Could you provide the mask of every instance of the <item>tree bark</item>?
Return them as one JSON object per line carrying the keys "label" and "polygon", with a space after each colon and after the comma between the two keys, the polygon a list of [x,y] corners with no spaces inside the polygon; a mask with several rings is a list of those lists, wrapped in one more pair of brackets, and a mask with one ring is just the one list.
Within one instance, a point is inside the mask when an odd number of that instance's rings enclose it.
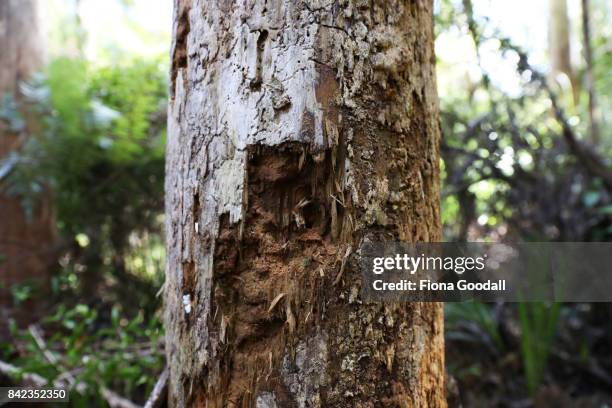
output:
{"label": "tree bark", "polygon": [[166,221],[167,261],[165,291],[165,314],[170,406],[233,407],[382,407],[444,407],[443,309],[440,303],[376,304],[361,300],[357,255],[365,240],[441,241],[439,206],[439,116],[436,89],[432,1],[329,1],[251,0],[244,2],[175,0],[166,172]]}
{"label": "tree bark", "polygon": [[[0,281],[3,285],[0,295],[4,295],[7,288],[14,284],[30,280],[44,280],[49,279],[50,247],[55,238],[54,218],[49,195],[42,193],[40,203],[33,210],[31,216],[27,215],[22,206],[19,197],[11,196],[1,192],[0,197],[0,254],[3,258],[0,262]],[[29,79],[32,74],[43,67],[44,55],[44,43],[41,31],[37,0],[2,0],[0,6],[0,103],[6,103],[5,97],[8,95],[18,101],[22,100],[19,90],[20,82]],[[26,111],[20,111],[25,123],[25,129],[16,132],[10,129],[4,122],[0,120],[0,192],[4,186],[2,178],[11,171],[11,153],[17,152],[28,134],[35,128],[36,119]],[[7,320],[0,318],[3,323]]]}

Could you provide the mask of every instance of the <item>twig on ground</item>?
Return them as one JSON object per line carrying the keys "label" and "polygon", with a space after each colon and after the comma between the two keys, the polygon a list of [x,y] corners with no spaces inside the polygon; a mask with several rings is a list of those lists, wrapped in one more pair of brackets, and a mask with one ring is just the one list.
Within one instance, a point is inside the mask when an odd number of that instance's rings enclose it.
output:
{"label": "twig on ground", "polygon": [[168,380],[169,376],[169,371],[168,367],[165,367],[157,381],[149,397],[144,406],[144,408],[157,408],[162,405],[163,402],[166,397],[167,393]]}
{"label": "twig on ground", "polygon": [[74,386],[77,380],[71,375],[69,370],[62,366],[59,360],[49,349],[38,327],[34,325],[30,325],[28,328],[29,332],[35,341],[38,347],[41,351],[46,359],[52,364],[64,371],[65,375],[61,375],[66,378],[70,387]]}
{"label": "twig on ground", "polygon": [[127,399],[122,397],[114,392],[105,387],[101,386],[99,391],[111,408],[141,408],[140,406]]}
{"label": "twig on ground", "polygon": [[[68,389],[71,388],[69,383],[62,381],[55,381],[51,384],[43,377],[37,374],[24,372],[17,367],[6,362],[0,360],[0,372],[12,378],[21,378],[23,383],[26,385],[31,385],[39,388],[51,385],[56,388]],[[112,408],[140,408],[140,406],[121,396],[103,386],[99,386],[99,392]],[[77,392],[82,393],[87,389],[88,385],[82,382],[79,382],[74,385],[74,388]]]}
{"label": "twig on ground", "polygon": [[33,324],[28,327],[29,332],[39,348],[43,353],[45,357],[50,363],[55,365],[58,364],[58,360],[56,356],[50,351],[46,345],[46,343],[43,338],[39,328]]}
{"label": "twig on ground", "polygon": [[0,373],[12,378],[20,377],[25,385],[31,385],[41,387],[47,384],[47,380],[41,376],[37,374],[31,373],[24,373],[17,367],[5,362],[0,361]]}

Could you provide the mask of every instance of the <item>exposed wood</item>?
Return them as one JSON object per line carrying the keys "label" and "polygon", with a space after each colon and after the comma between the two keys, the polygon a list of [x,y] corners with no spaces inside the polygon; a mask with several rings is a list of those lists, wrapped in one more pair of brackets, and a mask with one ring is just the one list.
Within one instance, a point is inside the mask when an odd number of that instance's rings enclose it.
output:
{"label": "exposed wood", "polygon": [[439,210],[439,123],[434,64],[432,1],[376,1],[364,2],[253,0],[244,2],[175,1],[172,79],[166,166],[166,218],[167,264],[164,295],[170,406],[239,407],[345,407],[365,406],[444,407],[443,309],[437,303],[373,304],[359,298],[361,279],[356,260],[364,240],[440,241],[441,237]]}

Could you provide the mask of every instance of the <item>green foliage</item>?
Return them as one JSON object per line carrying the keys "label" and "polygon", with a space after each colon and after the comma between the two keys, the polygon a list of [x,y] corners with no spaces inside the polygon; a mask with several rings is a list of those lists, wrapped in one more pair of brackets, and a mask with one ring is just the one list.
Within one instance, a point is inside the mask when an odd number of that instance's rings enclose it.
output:
{"label": "green foliage", "polygon": [[550,352],[556,333],[560,308],[560,303],[553,303],[549,305],[542,302],[520,302],[518,306],[521,329],[521,349],[526,382],[529,393],[534,396],[542,380]]}
{"label": "green foliage", "polygon": [[[612,194],[599,177],[588,169],[590,163],[577,153],[562,130],[569,129],[574,138],[588,150],[600,152],[602,168],[611,169],[612,145],[610,115],[606,115],[612,105],[611,42],[607,27],[610,14],[609,2],[598,0],[591,2],[591,23],[594,58],[595,95],[597,100],[596,116],[601,140],[598,145],[589,145],[593,139],[588,124],[588,92],[584,75],[585,60],[573,60],[578,76],[576,89],[560,89],[545,82],[545,69],[541,66],[535,67],[523,50],[499,32],[487,17],[477,13],[480,5],[469,0],[457,1],[441,0],[437,2],[436,30],[441,46],[458,45],[456,53],[448,52],[451,61],[445,61],[443,52],[437,53],[443,140],[442,145],[442,217],[445,240],[510,241],[606,241],[612,239]],[[513,311],[498,323],[490,306],[478,303],[446,304],[447,339],[495,344],[497,350],[506,350],[500,361],[512,359],[516,347],[520,350],[525,382],[530,395],[534,396],[545,375],[555,376],[546,369],[559,325],[560,304],[524,303],[503,305],[504,310]],[[492,80],[497,74],[484,68],[488,62],[488,67],[515,65],[515,71],[496,76],[504,82]],[[466,57],[464,66],[451,60],[464,51],[459,47],[472,48],[474,58]],[[521,335],[518,341],[514,323],[516,308]],[[534,265],[542,274],[551,272],[547,265]],[[582,342],[580,356],[589,355],[588,345]],[[535,280],[542,277],[532,270],[525,274]],[[502,344],[499,327],[507,343]],[[555,101],[561,115],[552,108]],[[503,61],[492,64],[498,58]]]}
{"label": "green foliage", "polygon": [[474,302],[454,303],[447,303],[445,306],[445,317],[448,331],[452,331],[456,329],[462,324],[466,322],[472,322],[487,336],[489,341],[496,347],[498,351],[503,351],[505,347],[498,329],[498,323],[494,316],[492,309],[487,305],[479,302],[473,301]]}
{"label": "green foliage", "polygon": [[[118,69],[114,67],[107,67],[100,69],[92,79],[92,87],[95,100],[99,100],[103,105],[98,104],[98,114],[106,114],[111,118],[115,118],[112,139],[103,138],[100,143],[108,144],[109,153],[113,161],[120,163],[137,160],[147,154],[157,157],[163,157],[163,138],[151,139],[151,125],[161,125],[159,119],[164,117],[166,102],[166,85],[164,81],[165,75],[161,72],[158,64],[140,61],[136,61],[126,69]],[[122,113],[115,116],[112,110]]]}
{"label": "green foliage", "polygon": [[[22,186],[20,193],[27,195],[24,186],[49,185],[54,192],[60,225],[75,234],[92,225],[99,225],[108,222],[108,217],[119,215],[123,222],[132,217],[121,217],[121,213],[145,214],[152,209],[159,211],[162,202],[154,193],[161,193],[163,180],[163,155],[164,133],[162,106],[165,101],[165,86],[164,77],[156,63],[137,61],[124,66],[106,67],[94,70],[81,60],[60,58],[50,64],[45,78],[29,86],[27,95],[38,104],[36,108],[43,114],[42,134],[29,138],[20,161],[29,165],[19,166],[18,177],[23,177],[12,185]],[[132,225],[147,225],[137,220]]]}
{"label": "green foliage", "polygon": [[32,282],[26,281],[18,284],[12,285],[10,289],[13,300],[14,305],[18,306],[30,299],[32,295],[36,288],[35,287],[36,285]]}
{"label": "green foliage", "polygon": [[[100,388],[105,387],[124,395],[139,395],[140,399],[149,394],[163,365],[163,353],[160,347],[163,336],[160,320],[155,316],[146,321],[142,312],[131,318],[123,316],[121,310],[115,306],[109,313],[101,315],[94,309],[82,304],[78,304],[70,309],[62,305],[51,315],[45,319],[40,332],[54,333],[42,345],[33,336],[31,331],[18,331],[13,328],[15,338],[11,346],[12,354],[19,354],[11,360],[24,372],[37,373],[51,382],[61,379],[67,380],[66,373],[70,373],[69,380],[72,384],[71,403],[78,407],[87,407],[97,400],[101,402]],[[79,383],[85,384],[79,393],[77,389]]]}
{"label": "green foliage", "polygon": [[[129,237],[159,234],[163,209],[163,192],[166,89],[166,76],[158,61],[130,60],[112,66],[96,67],[81,59],[61,57],[52,61],[44,74],[22,87],[26,98],[21,107],[5,104],[2,112],[30,111],[38,118],[38,123],[28,127],[29,136],[24,146],[16,155],[17,162],[8,180],[8,192],[20,197],[25,208],[30,213],[45,190],[52,196],[57,217],[57,224],[73,262],[88,258],[89,273],[106,270],[112,273],[130,268],[122,259],[132,254]],[[85,246],[69,244],[80,234],[89,238],[90,244]],[[91,265],[92,257],[98,259]]]}
{"label": "green foliage", "polygon": [[[0,118],[12,132],[23,132],[27,137],[24,145],[6,161],[3,188],[20,198],[26,210],[31,213],[43,194],[52,197],[61,239],[60,269],[51,280],[52,303],[60,305],[40,325],[46,337],[46,353],[29,331],[12,324],[13,341],[3,349],[3,357],[24,371],[36,373],[52,381],[71,373],[73,384],[84,383],[86,390],[71,393],[71,402],[76,406],[106,405],[100,394],[100,386],[127,396],[141,398],[149,393],[163,362],[160,342],[162,334],[155,296],[162,274],[164,258],[161,230],[162,225],[166,95],[166,75],[158,61],[126,60],[119,65],[97,67],[82,59],[59,58],[51,61],[44,73],[22,87],[24,97],[19,102],[7,97],[0,106]],[[28,282],[10,288],[15,305],[22,305],[36,295],[35,287]],[[26,124],[24,118],[36,117],[36,122]],[[49,350],[57,361],[49,361]]]}
{"label": "green foliage", "polygon": [[[589,241],[610,239],[612,216],[599,210],[612,203],[612,196],[600,179],[590,171],[585,159],[578,156],[563,134],[562,127],[567,126],[580,143],[589,143],[585,90],[581,89],[580,103],[575,106],[567,98],[556,97],[567,123],[559,119],[552,108],[552,97],[543,75],[530,65],[523,51],[509,39],[497,34],[483,21],[472,16],[473,8],[470,1],[463,1],[464,10],[455,21],[447,19],[438,29],[470,36],[476,52],[497,50],[507,65],[516,61],[516,89],[512,92],[491,81],[488,73],[478,61],[474,63],[477,73],[462,86],[455,87],[441,99],[443,142],[443,217],[446,239],[464,241],[469,230],[471,239],[499,239],[505,235],[530,240]],[[450,3],[443,0],[440,17],[459,14]],[[456,76],[457,66],[446,66],[443,60],[438,69],[444,77],[445,70]],[[586,147],[599,150],[604,158],[609,151],[606,139],[601,146]],[[604,101],[612,89],[605,91],[599,84],[598,94]],[[601,61],[607,55],[599,53],[596,67],[601,70]],[[610,163],[604,160],[601,165],[610,169]],[[610,133],[602,131],[602,137]]]}

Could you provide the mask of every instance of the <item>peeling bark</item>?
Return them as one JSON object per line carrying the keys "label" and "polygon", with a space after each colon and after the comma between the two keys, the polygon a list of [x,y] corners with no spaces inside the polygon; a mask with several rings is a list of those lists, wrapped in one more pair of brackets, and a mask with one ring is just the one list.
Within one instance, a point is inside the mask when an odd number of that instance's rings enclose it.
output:
{"label": "peeling bark", "polygon": [[169,399],[170,406],[237,407],[312,407],[445,406],[442,305],[431,303],[373,305],[360,299],[361,280],[355,257],[363,240],[440,241],[438,166],[440,136],[433,53],[432,6],[431,1],[325,1],[255,0],[236,2],[175,1],[172,82],[166,168],[166,210],[167,262],[165,292],[165,317],[170,374]]}

